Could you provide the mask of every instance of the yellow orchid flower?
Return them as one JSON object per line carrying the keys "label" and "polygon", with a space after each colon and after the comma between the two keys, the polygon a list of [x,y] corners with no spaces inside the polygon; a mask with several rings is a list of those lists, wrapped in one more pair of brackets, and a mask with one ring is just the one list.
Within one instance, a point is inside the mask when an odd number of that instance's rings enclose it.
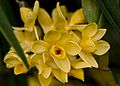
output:
{"label": "yellow orchid flower", "polygon": [[14,30],[14,32],[20,44],[24,51],[25,52],[30,52],[30,50],[34,41],[36,40],[36,37],[34,32],[31,32],[19,30]]}
{"label": "yellow orchid flower", "polygon": [[79,69],[77,68],[81,68],[81,62],[80,62],[82,58],[83,61],[87,63],[88,64],[84,64],[89,67],[92,66],[90,67],[94,67],[98,68],[98,65],[96,61],[93,56],[93,54],[99,55],[103,55],[104,54],[110,49],[110,45],[105,41],[104,40],[100,40],[105,34],[106,33],[106,29],[100,28],[98,29],[97,25],[95,24],[97,23],[91,23],[89,24],[82,29],[79,35],[79,38],[74,32],[70,32],[70,35],[71,33],[74,39],[74,41],[75,41],[80,45],[82,49],[80,53],[79,54],[79,55],[81,59],[75,63],[72,65],[73,67]]}
{"label": "yellow orchid flower", "polygon": [[25,27],[24,29],[28,31],[33,31],[35,24],[36,19],[39,12],[39,2],[36,0],[34,5],[33,10],[29,8],[25,7],[21,7],[20,10],[21,17],[24,23]]}
{"label": "yellow orchid flower", "polygon": [[49,53],[51,57],[59,68],[65,72],[69,72],[70,70],[70,62],[67,56],[67,54],[72,55],[73,55],[73,56],[78,54],[81,50],[80,46],[78,46],[78,44],[73,41],[70,41],[71,36],[70,34],[66,32],[50,31],[47,33],[46,33],[43,40],[36,41],[33,45],[31,50],[33,51],[31,52],[42,54],[46,52]]}
{"label": "yellow orchid flower", "polygon": [[[75,28],[79,26],[80,25],[76,25],[79,24],[87,22],[85,20],[85,18],[83,14],[83,10],[81,9],[77,10],[75,13],[71,13],[67,12],[67,10],[65,6],[59,6],[59,2],[58,2],[55,9],[52,11],[52,19],[50,16],[43,8],[40,8],[38,18],[38,20],[40,24],[43,29],[44,33],[49,32],[47,31],[53,30],[66,31],[64,30],[68,31]],[[71,18],[67,20],[66,18],[69,18],[69,15],[71,15]]]}
{"label": "yellow orchid flower", "polygon": [[[20,58],[16,53],[16,52],[12,50],[10,51],[6,54],[6,55],[4,59],[5,64],[6,62],[6,67],[9,68],[13,68],[14,66],[14,74],[16,75],[28,72],[28,70],[25,66]],[[30,66],[30,64],[29,58],[28,54],[26,54],[27,60]]]}
{"label": "yellow orchid flower", "polygon": [[[35,66],[38,68],[40,74],[41,73],[42,75],[42,71],[40,71],[44,69],[44,68],[43,64],[47,64],[47,67],[51,67],[53,71],[50,71],[58,80],[64,83],[67,82],[67,75],[69,71],[70,73],[71,66],[69,58],[69,54],[70,56],[74,56],[80,53],[81,49],[79,45],[73,41],[71,41],[71,36],[70,34],[66,32],[50,31],[46,33],[43,40],[39,40],[34,43],[32,47],[31,51],[36,54],[35,57],[34,57],[35,59],[36,55],[38,56],[39,60],[37,60],[34,61],[37,63],[39,67]],[[39,62],[36,61],[38,61],[39,61],[40,60],[41,61]],[[44,78],[46,77],[44,76],[43,76]],[[62,77],[59,76],[64,76]],[[41,60],[39,59],[43,59]],[[51,70],[50,68],[47,69],[50,69]],[[46,72],[45,73],[46,75]]]}

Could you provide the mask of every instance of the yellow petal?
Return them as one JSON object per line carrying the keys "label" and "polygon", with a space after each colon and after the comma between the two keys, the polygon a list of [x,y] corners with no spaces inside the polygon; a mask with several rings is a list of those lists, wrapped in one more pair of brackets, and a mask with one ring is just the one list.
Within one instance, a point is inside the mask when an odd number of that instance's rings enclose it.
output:
{"label": "yellow petal", "polygon": [[50,68],[58,69],[58,68],[50,54],[46,53],[44,55],[48,66],[52,67]]}
{"label": "yellow petal", "polygon": [[79,35],[77,35],[72,31],[70,31],[70,33],[72,36],[72,41],[77,42],[75,43],[80,43],[81,39],[81,38],[77,36]]}
{"label": "yellow petal", "polygon": [[60,39],[61,35],[61,33],[57,31],[50,31],[46,33],[44,37],[44,40],[48,42],[53,42],[51,43],[58,41]]}
{"label": "yellow petal", "polygon": [[62,33],[60,38],[57,43],[57,44],[61,45],[65,45],[63,44],[71,40],[72,37],[69,33],[65,32],[60,32]]}
{"label": "yellow petal", "polygon": [[45,77],[43,78],[47,78],[46,79],[50,76],[52,68],[51,70],[51,67],[50,67],[46,65],[45,65],[41,74]]}
{"label": "yellow petal", "polygon": [[5,62],[7,67],[10,68],[14,67],[16,65],[22,61],[20,60],[19,60],[17,55],[15,53],[11,52],[10,52],[8,53],[7,53],[4,59],[4,63]]}
{"label": "yellow petal", "polygon": [[78,70],[74,69],[71,69],[70,74],[74,77],[83,81],[84,81],[84,70],[82,69],[76,69]]}
{"label": "yellow petal", "polygon": [[41,74],[41,73],[43,69],[42,65],[43,67],[43,62],[42,55],[38,54],[35,54],[31,56],[30,60],[33,67],[36,66],[37,70],[38,68],[39,73],[37,74]]}
{"label": "yellow petal", "polygon": [[30,32],[26,31],[24,32],[26,40],[31,41],[32,42],[36,40],[36,37],[34,32]]}
{"label": "yellow petal", "polygon": [[79,55],[83,61],[84,61],[89,64],[89,65],[93,67],[98,68],[98,64],[92,55],[92,54],[84,52],[85,51],[81,51],[79,54]]}
{"label": "yellow petal", "polygon": [[76,69],[86,68],[91,67],[91,65],[87,63],[82,60],[78,59],[79,60],[74,60],[76,61],[72,62],[72,67]]}
{"label": "yellow petal", "polygon": [[105,34],[107,29],[98,29],[97,33],[92,37],[92,40],[95,41],[100,40]]}
{"label": "yellow petal", "polygon": [[63,83],[69,82],[68,81],[68,74],[60,70],[56,70],[54,69],[53,68],[52,73],[57,79]]}
{"label": "yellow petal", "polygon": [[49,44],[46,42],[42,40],[38,40],[40,41],[35,41],[32,47],[31,51],[35,53],[42,53],[46,51],[48,51],[49,47]]}
{"label": "yellow petal", "polygon": [[74,25],[66,27],[66,30],[70,31],[73,30],[77,30],[81,32],[87,25],[88,24],[82,24],[78,25]]}
{"label": "yellow petal", "polygon": [[42,8],[40,8],[38,18],[38,20],[40,24],[43,29],[44,32],[46,33],[52,29],[53,23],[48,13]]}
{"label": "yellow petal", "polygon": [[25,27],[11,27],[16,31],[17,31],[20,30],[18,31],[27,30],[27,28]]}
{"label": "yellow petal", "polygon": [[35,20],[37,16],[39,11],[39,1],[36,0],[34,4],[33,11],[33,17]]}
{"label": "yellow petal", "polygon": [[25,39],[23,31],[14,30],[15,35],[19,41],[19,42],[23,42]]}
{"label": "yellow petal", "polygon": [[64,30],[65,25],[66,27],[67,22],[65,18],[59,5],[59,1],[56,6],[56,7],[57,8],[52,11],[52,15],[53,21],[55,25],[58,30],[62,30],[60,29]]}
{"label": "yellow petal", "polygon": [[52,75],[47,78],[47,79],[42,76],[43,75],[38,75],[39,83],[40,81],[41,86],[49,86],[53,78],[53,76]]}
{"label": "yellow petal", "polygon": [[106,53],[110,48],[110,46],[107,42],[103,40],[100,40],[96,42],[96,51],[95,49],[94,54],[98,55],[102,55]]}
{"label": "yellow petal", "polygon": [[91,37],[95,35],[97,31],[98,26],[97,25],[96,23],[91,23],[87,25],[82,31],[82,38],[85,39],[88,37]]}
{"label": "yellow petal", "polygon": [[79,54],[80,50],[81,52],[81,47],[76,43],[73,41],[68,41],[70,42],[66,42],[63,46],[64,46],[64,48],[69,55],[75,55]]}
{"label": "yellow petal", "polygon": [[73,25],[81,23],[85,23],[86,21],[83,13],[83,9],[79,9],[74,13],[73,14],[71,17],[71,19],[69,25]]}
{"label": "yellow petal", "polygon": [[42,72],[42,68],[43,68],[41,64],[38,63],[36,64],[35,65],[38,70],[38,74],[41,74]]}
{"label": "yellow petal", "polygon": [[32,19],[32,14],[33,16],[32,11],[32,10],[28,8],[24,7],[21,7],[20,10],[21,17],[24,23],[28,23],[30,19],[31,21]]}
{"label": "yellow petal", "polygon": [[67,9],[65,5],[61,5],[63,6],[60,6],[60,8],[62,12],[63,16],[67,17],[68,15]]}
{"label": "yellow petal", "polygon": [[65,72],[69,72],[71,68],[70,62],[68,58],[69,57],[67,57],[63,59],[59,59],[55,57],[52,55],[51,55],[54,60],[54,61],[59,68],[63,71]]}
{"label": "yellow petal", "polygon": [[14,69],[14,74],[16,75],[24,73],[25,73],[29,70],[24,66],[26,65],[20,64],[19,64],[15,66]]}
{"label": "yellow petal", "polygon": [[89,38],[85,40],[83,39],[80,44],[80,45],[85,52],[90,52],[90,53],[95,51],[96,47],[95,43],[93,42],[91,38]]}

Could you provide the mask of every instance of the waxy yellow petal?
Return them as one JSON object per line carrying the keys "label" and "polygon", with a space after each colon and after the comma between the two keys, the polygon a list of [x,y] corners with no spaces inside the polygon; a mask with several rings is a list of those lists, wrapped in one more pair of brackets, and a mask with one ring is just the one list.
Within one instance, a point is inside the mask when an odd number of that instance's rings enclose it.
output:
{"label": "waxy yellow petal", "polygon": [[71,17],[71,19],[69,25],[73,25],[81,23],[85,23],[86,21],[83,13],[83,9],[79,9],[74,13],[73,14]]}
{"label": "waxy yellow petal", "polygon": [[81,51],[79,54],[79,55],[83,61],[84,61],[89,64],[89,65],[93,67],[98,68],[98,64],[92,55],[92,54],[84,52],[85,51]]}
{"label": "waxy yellow petal", "polygon": [[41,85],[42,86],[49,86],[53,78],[53,76],[52,75],[47,78],[47,79],[42,76],[43,75],[38,75],[38,79]]}
{"label": "waxy yellow petal", "polygon": [[110,46],[107,42],[103,40],[100,40],[96,42],[96,51],[95,49],[94,54],[98,55],[102,55],[106,53],[110,48]]}
{"label": "waxy yellow petal", "polygon": [[66,42],[63,46],[66,51],[69,55],[76,55],[80,53],[81,49],[81,48],[78,44],[73,41],[68,41],[70,42]]}
{"label": "waxy yellow petal", "polygon": [[97,31],[98,26],[97,25],[96,23],[91,23],[87,25],[82,31],[82,38],[85,39],[89,37],[91,37],[95,35]]}
{"label": "waxy yellow petal", "polygon": [[37,16],[39,11],[39,1],[36,0],[34,4],[33,11],[33,17],[35,20]]}
{"label": "waxy yellow petal", "polygon": [[14,30],[15,35],[19,41],[19,42],[23,42],[25,40],[24,33],[22,31]]}
{"label": "waxy yellow petal", "polygon": [[68,16],[68,12],[66,6],[65,5],[61,5],[60,8],[62,13],[64,17],[67,17]]}
{"label": "waxy yellow petal", "polygon": [[52,70],[52,68],[46,65],[43,67],[42,73],[41,73],[44,77],[45,78],[47,79],[50,75]]}
{"label": "waxy yellow petal", "polygon": [[52,16],[55,27],[56,25],[57,30],[62,30],[60,29],[64,30],[64,28],[67,24],[67,22],[65,18],[59,5],[59,2],[58,2],[56,7],[57,8],[52,11]]}
{"label": "waxy yellow petal", "polygon": [[68,81],[68,74],[60,70],[56,70],[54,69],[53,68],[52,73],[57,79],[63,83],[69,82]]}
{"label": "waxy yellow petal", "polygon": [[82,47],[82,51],[83,50],[86,52],[90,52],[90,53],[95,51],[96,47],[95,43],[93,42],[91,38],[89,38],[85,40],[83,39],[80,44],[80,46]]}
{"label": "waxy yellow petal", "polygon": [[53,42],[51,43],[58,41],[60,39],[61,35],[61,33],[57,31],[50,31],[46,33],[44,37],[44,40],[47,42]]}
{"label": "waxy yellow petal", "polygon": [[87,68],[89,67],[90,69],[91,65],[87,63],[80,59],[78,59],[73,62],[72,63],[72,67],[76,69]]}
{"label": "waxy yellow petal", "polygon": [[48,66],[52,68],[57,69],[58,68],[53,59],[51,55],[47,53],[45,53],[44,56],[46,60]]}
{"label": "waxy yellow petal", "polygon": [[75,43],[79,43],[81,40],[81,38],[76,34],[72,31],[70,31],[70,33],[72,37],[72,41],[77,42]]}
{"label": "waxy yellow petal", "polygon": [[71,40],[72,37],[69,33],[65,32],[61,32],[61,36],[57,43],[57,44],[62,45],[63,45],[67,42]]}
{"label": "waxy yellow petal", "polygon": [[32,47],[31,51],[35,53],[42,53],[46,51],[48,51],[49,47],[49,44],[46,42],[42,40],[38,40],[40,41],[35,41]]}
{"label": "waxy yellow petal", "polygon": [[59,59],[52,55],[51,55],[54,60],[54,61],[58,67],[59,68],[63,71],[65,72],[69,72],[71,68],[70,62],[68,58],[69,57],[67,57],[63,59]]}
{"label": "waxy yellow petal", "polygon": [[34,67],[35,65],[39,72],[38,73],[38,74],[42,74],[41,73],[43,69],[43,62],[42,55],[39,54],[35,54],[31,56],[30,60],[33,67]]}
{"label": "waxy yellow petal", "polygon": [[101,39],[105,34],[107,29],[98,29],[97,32],[92,38],[93,41],[97,41]]}
{"label": "waxy yellow petal", "polygon": [[31,20],[33,21],[32,16],[33,16],[32,11],[33,10],[25,7],[21,7],[20,10],[21,17],[24,23],[28,23],[30,19]]}
{"label": "waxy yellow petal", "polygon": [[51,30],[52,30],[53,26],[53,23],[48,13],[42,8],[40,8],[38,18],[38,20],[40,24],[43,29],[44,32],[46,33]]}
{"label": "waxy yellow petal", "polygon": [[82,69],[71,69],[70,74],[74,77],[83,81],[84,81],[84,70]]}
{"label": "waxy yellow petal", "polygon": [[26,39],[27,40],[31,42],[35,41],[36,39],[35,33],[34,32],[30,32],[26,31],[25,30],[24,35]]}
{"label": "waxy yellow petal", "polygon": [[20,63],[21,62],[21,58],[20,60],[19,57],[13,52],[9,51],[6,55],[4,59],[5,64],[6,62],[6,67],[11,68]]}
{"label": "waxy yellow petal", "polygon": [[25,73],[29,70],[24,66],[26,65],[20,64],[19,64],[15,66],[14,69],[14,74],[16,75],[24,73]]}

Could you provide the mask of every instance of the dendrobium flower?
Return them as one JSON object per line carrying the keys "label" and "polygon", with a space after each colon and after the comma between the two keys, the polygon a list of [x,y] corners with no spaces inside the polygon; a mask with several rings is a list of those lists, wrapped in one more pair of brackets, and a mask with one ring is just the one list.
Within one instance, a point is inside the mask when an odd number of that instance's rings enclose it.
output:
{"label": "dendrobium flower", "polygon": [[68,31],[77,27],[78,27],[80,26],[76,24],[78,24],[85,23],[86,21],[83,14],[83,10],[81,9],[77,10],[76,12],[72,14],[70,19],[66,20],[68,19],[65,19],[69,17],[69,12],[67,12],[67,10],[65,6],[61,6],[60,8],[59,3],[60,2],[58,2],[55,9],[52,11],[52,19],[47,12],[42,8],[40,8],[38,16],[38,20],[40,24],[43,29],[44,33],[49,32],[47,31],[53,30],[66,31],[64,30]]}
{"label": "dendrobium flower", "polygon": [[81,67],[81,59],[87,63],[88,65],[89,63],[89,66],[98,68],[98,65],[96,61],[93,56],[94,54],[98,55],[102,55],[106,53],[110,48],[110,46],[106,41],[102,40],[100,40],[104,35],[106,33],[106,29],[100,28],[98,30],[98,25],[97,27],[96,23],[91,23],[89,24],[85,27],[81,31],[79,35],[82,35],[78,37],[75,33],[71,32],[71,33],[75,39],[75,40],[81,47],[82,48],[80,54],[79,52],[80,59],[77,59],[80,61],[75,61],[77,62],[73,64],[74,69],[75,68],[79,68],[80,65]]}
{"label": "dendrobium flower", "polygon": [[[55,9],[53,9],[52,14],[52,19],[50,16],[43,8],[39,8],[39,2],[36,0],[34,5],[33,10],[25,7],[21,7],[20,10],[21,17],[24,23],[24,27],[13,27],[15,35],[17,38],[25,54],[30,68],[34,67],[37,68],[38,72],[38,78],[41,85],[42,86],[49,86],[49,85],[54,77],[61,82],[64,83],[68,82],[68,76],[72,76],[83,81],[84,81],[84,72],[83,68],[89,68],[93,67],[98,68],[98,64],[96,60],[94,59],[93,55],[102,55],[106,53],[109,50],[110,46],[106,41],[100,39],[106,34],[106,29],[102,28],[98,28],[97,24],[93,23],[87,24],[83,12],[83,8],[79,9],[73,13],[67,11],[67,8],[64,6],[59,6],[59,1],[57,4]],[[13,68],[14,66],[14,72],[16,75],[24,73],[26,73],[28,70],[25,66],[15,50],[11,47],[10,51],[7,53],[4,59],[7,68]],[[41,35],[42,31],[41,32],[38,30],[42,30],[40,28],[39,29],[35,23],[35,22],[37,18],[42,29],[44,33]]]}
{"label": "dendrobium flower", "polygon": [[25,28],[22,29],[29,31],[33,31],[35,26],[35,22],[38,14],[39,12],[39,2],[37,1],[36,0],[33,8],[33,10],[29,8],[25,7],[21,7],[20,10],[21,17],[24,23]]}
{"label": "dendrobium flower", "polygon": [[[69,58],[69,54],[70,56],[74,56],[80,53],[81,49],[81,48],[78,44],[73,41],[71,41],[71,36],[70,34],[66,32],[50,31],[46,33],[43,40],[39,40],[34,43],[31,50],[32,52],[39,55],[39,58],[43,59],[44,64],[46,64],[53,69],[51,70],[53,71],[51,71],[54,76],[59,80],[64,83],[67,82],[67,73],[70,72],[71,66]],[[43,62],[39,62],[37,63],[41,63]],[[42,55],[40,58],[41,53]],[[36,62],[38,61],[37,59]],[[62,75],[63,77],[60,76]],[[39,68],[38,66],[37,68]]]}
{"label": "dendrobium flower", "polygon": [[[4,59],[5,64],[6,62],[6,67],[9,68],[13,68],[14,66],[14,74],[16,75],[28,72],[28,70],[24,64],[23,63],[19,56],[17,55],[15,51],[11,50],[12,51],[9,51],[6,55]],[[29,64],[30,66],[29,56],[30,55],[26,54],[26,57]]]}

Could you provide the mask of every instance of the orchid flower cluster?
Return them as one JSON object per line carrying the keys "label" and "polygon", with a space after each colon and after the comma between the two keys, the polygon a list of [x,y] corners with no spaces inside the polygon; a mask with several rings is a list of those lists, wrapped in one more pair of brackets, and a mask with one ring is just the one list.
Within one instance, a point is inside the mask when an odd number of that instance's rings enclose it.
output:
{"label": "orchid flower cluster", "polygon": [[[93,22],[94,23],[87,23],[84,16],[82,8],[77,10],[73,13],[72,12],[68,12],[66,7],[64,5],[60,6],[58,1],[55,9],[53,9],[51,16],[42,8],[40,8],[39,3],[40,2],[36,1],[35,2],[33,9],[32,9],[25,7],[21,7],[20,10],[21,17],[24,23],[24,27],[13,27],[14,30],[13,30],[25,54],[29,65],[29,68],[36,68],[38,72],[38,78],[41,85],[42,86],[48,86],[54,77],[61,82],[64,83],[68,82],[68,76],[72,76],[83,81],[84,81],[84,72],[83,68],[90,68],[95,67],[93,68],[98,68],[99,66],[97,62],[94,57],[94,55],[99,55],[99,56],[104,54],[109,50],[110,46],[106,41],[100,39],[105,35],[107,29],[103,28],[98,28],[97,24]],[[7,68],[14,68],[14,74],[16,75],[24,73],[26,73],[29,71],[25,66],[22,61],[17,54],[17,53],[12,46],[9,51],[6,55],[4,59]]]}

